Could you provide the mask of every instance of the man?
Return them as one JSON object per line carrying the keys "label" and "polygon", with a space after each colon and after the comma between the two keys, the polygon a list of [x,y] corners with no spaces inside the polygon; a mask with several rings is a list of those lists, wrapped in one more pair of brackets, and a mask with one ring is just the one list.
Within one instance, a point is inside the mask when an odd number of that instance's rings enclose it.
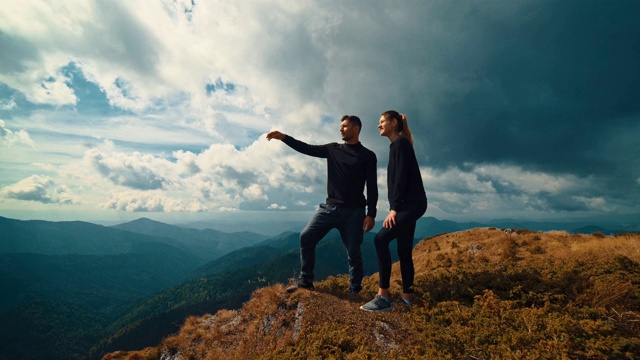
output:
{"label": "man", "polygon": [[[336,228],[340,232],[343,243],[347,249],[350,280],[350,291],[356,294],[362,289],[363,267],[361,252],[361,245],[363,241],[363,233],[370,231],[374,227],[378,195],[376,170],[377,162],[375,154],[360,143],[359,136],[362,125],[358,116],[344,115],[341,120],[340,128],[343,144],[333,143],[322,145],[310,145],[278,131],[271,131],[266,136],[268,140],[275,139],[282,141],[296,151],[311,156],[327,159],[327,194],[326,203],[321,204],[300,235],[301,272],[294,285],[287,288],[288,293],[295,291],[299,288],[313,289],[316,244],[332,229]],[[365,183],[367,188],[367,197],[363,196]],[[365,216],[365,205],[367,209]]]}

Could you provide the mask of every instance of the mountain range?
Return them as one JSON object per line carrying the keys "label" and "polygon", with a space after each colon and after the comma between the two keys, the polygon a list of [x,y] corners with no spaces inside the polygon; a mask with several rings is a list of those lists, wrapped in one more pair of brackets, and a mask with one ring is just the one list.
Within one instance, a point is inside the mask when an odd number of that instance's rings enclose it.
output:
{"label": "mountain range", "polygon": [[[245,231],[226,232],[210,229],[196,229],[162,223],[144,218],[114,226],[104,226],[83,222],[22,221],[0,217],[0,286],[3,290],[0,300],[0,358],[41,359],[97,359],[107,352],[117,350],[131,350],[156,344],[165,337],[176,332],[186,317],[240,307],[257,288],[289,282],[299,268],[298,233],[290,230],[274,236]],[[418,240],[440,234],[481,227],[520,228],[528,225],[533,228],[545,228],[553,224],[506,221],[487,224],[444,221],[433,218],[423,218],[418,223],[416,234]],[[333,231],[318,245],[316,273],[319,279],[347,272],[346,255],[337,231]],[[374,248],[371,244],[374,232],[366,233],[363,248],[366,274],[370,275],[377,271]],[[586,229],[590,233],[612,234],[626,231],[568,223],[564,229],[571,231]]]}
{"label": "mountain range", "polygon": [[[640,213],[580,218],[564,218],[557,215],[554,219],[538,220],[528,220],[504,218],[479,221],[458,221],[442,220],[432,217],[424,217],[419,220],[416,236],[421,238],[449,231],[459,231],[481,227],[512,228],[520,228],[541,231],[562,230],[571,233],[592,233],[593,230],[607,234],[627,233],[640,231]],[[306,222],[286,221],[256,222],[251,224],[251,228],[258,229],[263,233],[274,236],[286,231],[299,232],[306,224]],[[243,222],[200,221],[175,225],[182,227],[200,229],[213,228],[229,232],[243,231],[247,228],[247,224]],[[381,226],[381,221],[377,221],[372,231],[377,232]]]}

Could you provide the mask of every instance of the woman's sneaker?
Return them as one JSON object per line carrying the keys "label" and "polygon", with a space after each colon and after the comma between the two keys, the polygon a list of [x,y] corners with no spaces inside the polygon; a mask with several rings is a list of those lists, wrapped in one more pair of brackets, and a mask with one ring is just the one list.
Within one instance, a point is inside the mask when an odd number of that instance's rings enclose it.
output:
{"label": "woman's sneaker", "polygon": [[374,299],[367,303],[361,306],[360,309],[367,311],[378,312],[388,311],[392,309],[392,305],[389,299],[379,295],[375,295]]}

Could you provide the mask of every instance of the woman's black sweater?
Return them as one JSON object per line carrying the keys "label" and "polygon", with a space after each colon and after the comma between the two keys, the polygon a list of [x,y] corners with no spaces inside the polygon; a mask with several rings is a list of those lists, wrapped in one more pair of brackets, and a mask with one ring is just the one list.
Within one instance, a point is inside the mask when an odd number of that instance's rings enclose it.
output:
{"label": "woman's black sweater", "polygon": [[408,138],[404,136],[399,136],[390,146],[388,169],[387,177],[388,195],[391,210],[399,211],[404,209],[409,206],[424,204],[427,200],[419,168],[414,149]]}

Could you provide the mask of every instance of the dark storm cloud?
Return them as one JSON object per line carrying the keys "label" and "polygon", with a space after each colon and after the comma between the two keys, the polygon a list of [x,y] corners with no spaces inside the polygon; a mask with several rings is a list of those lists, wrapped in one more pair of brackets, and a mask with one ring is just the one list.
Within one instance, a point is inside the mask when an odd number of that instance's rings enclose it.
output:
{"label": "dark storm cloud", "polygon": [[[588,209],[634,211],[640,198],[640,100],[640,1],[524,1],[434,1],[393,4],[378,2],[360,10],[349,9],[341,24],[335,43],[330,87],[346,88],[329,99],[340,110],[360,115],[363,120],[363,142],[379,154],[379,165],[385,168],[389,142],[380,141],[375,126],[382,111],[394,109],[406,114],[416,140],[415,148],[421,165],[443,174],[458,171],[460,177],[478,175],[473,169],[487,164],[519,172],[523,176],[549,175],[549,179],[568,179],[575,185],[546,193],[543,176],[531,189],[523,190],[517,180],[503,186],[497,173],[483,174],[483,181],[496,191],[483,193],[492,209],[508,207],[494,203],[513,204],[541,211],[578,212]],[[440,194],[434,196],[440,203],[462,201],[475,192],[451,177]],[[444,199],[450,191],[461,195],[451,200]],[[467,201],[481,201],[479,196]]]}
{"label": "dark storm cloud", "polygon": [[[550,2],[532,2],[522,9],[518,17],[501,23],[489,22],[470,38],[483,46],[473,46],[472,50],[482,52],[477,61],[454,61],[448,71],[468,73],[474,84],[465,93],[459,93],[449,103],[440,105],[439,117],[431,120],[428,126],[436,136],[431,137],[426,151],[439,154],[431,161],[442,162],[511,162],[557,172],[572,172],[582,175],[613,171],[620,165],[602,148],[603,153],[593,153],[594,146],[611,140],[607,137],[638,128],[628,128],[638,123],[640,84],[640,24],[636,21],[640,3],[614,2]],[[459,57],[473,58],[474,54],[460,50]]]}
{"label": "dark storm cloud", "polygon": [[[416,4],[411,12],[392,8],[368,14],[372,18],[369,31],[378,38],[377,43],[360,45],[353,39],[344,40],[345,51],[348,44],[358,46],[359,65],[377,77],[358,77],[355,66],[344,71],[342,75],[346,80],[356,82],[369,95],[356,104],[367,112],[363,117],[377,120],[381,111],[393,108],[407,114],[416,139],[416,149],[422,165],[443,169],[451,167],[465,168],[465,164],[503,164],[551,174],[571,174],[589,180],[591,185],[583,190],[593,196],[605,193],[620,198],[631,189],[630,198],[637,197],[640,172],[640,128],[640,2],[634,1],[482,1],[433,1]],[[579,204],[557,201],[561,208],[579,208]],[[374,124],[365,124],[364,133],[375,133]],[[378,152],[386,153],[386,146],[373,145]],[[353,99],[347,98],[340,104],[353,105]]]}

